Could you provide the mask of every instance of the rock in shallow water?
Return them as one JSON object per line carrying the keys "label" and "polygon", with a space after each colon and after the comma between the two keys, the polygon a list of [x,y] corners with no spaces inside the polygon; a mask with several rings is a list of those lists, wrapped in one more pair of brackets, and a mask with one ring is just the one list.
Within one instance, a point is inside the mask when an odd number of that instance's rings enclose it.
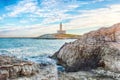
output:
{"label": "rock in shallow water", "polygon": [[111,71],[120,72],[120,23],[118,24],[116,24],[111,27],[107,28],[102,28],[96,31],[93,31],[85,34],[79,39],[73,42],[64,44],[60,49],[59,51],[55,53],[52,57],[57,59],[59,64],[65,67],[66,71],[71,71],[86,70],[95,69],[99,67],[103,67],[103,68],[111,70]]}
{"label": "rock in shallow water", "polygon": [[0,56],[0,80],[58,80],[57,74],[57,70],[56,65],[51,63],[52,64],[39,64],[27,61],[20,60],[15,58],[15,57],[4,56]]}

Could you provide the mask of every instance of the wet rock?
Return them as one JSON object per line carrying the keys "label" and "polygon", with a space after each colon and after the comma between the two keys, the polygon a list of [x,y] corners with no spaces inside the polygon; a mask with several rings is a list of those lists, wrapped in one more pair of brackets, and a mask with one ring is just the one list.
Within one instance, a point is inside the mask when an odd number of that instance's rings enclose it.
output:
{"label": "wet rock", "polygon": [[116,73],[104,70],[100,69],[101,70],[97,70],[85,71],[71,72],[59,72],[59,78],[58,76],[59,80],[120,80],[120,73]]}
{"label": "wet rock", "polygon": [[28,61],[24,61],[16,58],[14,57],[4,56],[0,55],[0,80],[57,80],[57,72],[56,65],[54,64],[49,64],[43,65],[45,64],[40,64]]}
{"label": "wet rock", "polygon": [[99,67],[104,67],[102,68],[108,69],[112,71],[119,72],[120,70],[120,23],[118,24],[116,24],[108,28],[102,28],[98,30],[89,32],[89,33],[84,34],[81,38],[73,42],[65,44],[60,48],[60,50],[55,53],[52,57],[57,59],[59,64],[63,66],[64,66],[66,71],[71,71],[88,70],[95,69]]}

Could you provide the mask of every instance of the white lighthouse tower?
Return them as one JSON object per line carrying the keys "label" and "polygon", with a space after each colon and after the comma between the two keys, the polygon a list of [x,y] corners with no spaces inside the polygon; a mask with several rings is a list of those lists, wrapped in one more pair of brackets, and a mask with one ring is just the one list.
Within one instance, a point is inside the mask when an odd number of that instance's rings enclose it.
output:
{"label": "white lighthouse tower", "polygon": [[66,31],[62,29],[62,21],[60,24],[60,27],[58,31],[57,30],[57,34],[66,34]]}

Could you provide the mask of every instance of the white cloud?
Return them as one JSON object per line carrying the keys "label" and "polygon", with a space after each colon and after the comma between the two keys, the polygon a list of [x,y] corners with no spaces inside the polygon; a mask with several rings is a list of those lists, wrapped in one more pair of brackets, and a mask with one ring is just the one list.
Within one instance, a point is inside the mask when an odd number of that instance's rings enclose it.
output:
{"label": "white cloud", "polygon": [[[83,3],[82,2],[78,4],[77,2],[76,4],[76,0],[74,0],[71,2],[67,3],[63,3],[63,1],[61,0],[57,1],[59,0],[45,0],[40,3],[42,4],[39,4],[41,7],[38,6],[38,4],[37,0],[22,0],[24,1],[20,1],[17,5],[13,6],[6,7],[7,10],[10,11],[7,15],[10,17],[18,17],[16,16],[20,17],[20,14],[29,13],[31,13],[26,15],[29,17],[35,17],[44,18],[43,24],[47,23],[46,22],[46,21],[51,22],[51,18],[52,20],[52,22],[58,21],[59,19],[59,21],[64,19],[68,17],[68,15],[64,13],[68,12],[66,11],[71,11],[80,6],[81,5],[85,4]],[[57,19],[52,19],[55,18]]]}
{"label": "white cloud", "polygon": [[95,0],[91,3],[101,2],[106,1],[108,0]]}
{"label": "white cloud", "polygon": [[20,20],[20,23],[25,24],[23,23],[28,23],[30,21],[26,20]]}
{"label": "white cloud", "polygon": [[4,18],[0,17],[0,21],[1,20]]}
{"label": "white cloud", "polygon": [[7,16],[4,14],[0,16],[0,20],[2,20]]}
{"label": "white cloud", "polygon": [[9,6],[5,8],[9,11],[11,12],[7,14],[9,15],[7,16],[11,17],[15,17],[20,14],[23,13],[30,13],[31,11],[31,13],[35,12],[35,11],[37,8],[36,4],[37,6],[37,2],[35,2],[32,0],[23,0],[25,1],[20,1],[17,5],[13,6]]}
{"label": "white cloud", "polygon": [[116,23],[120,22],[119,20],[120,18],[119,14],[120,16],[120,8],[119,10],[120,6],[120,5],[111,5],[113,6],[109,6],[108,8],[102,8],[94,10],[91,10],[85,11],[81,14],[83,15],[79,15],[69,23],[65,24],[67,25],[71,25],[71,28],[75,28],[88,27],[97,26],[95,27],[99,26],[97,27],[105,26],[109,26]]}
{"label": "white cloud", "polygon": [[[83,11],[83,13],[79,15],[74,16],[72,17],[71,15],[72,20],[68,23],[63,24],[65,29],[67,30],[72,29],[78,29],[94,27],[99,27],[97,28],[103,27],[107,27],[120,22],[120,15],[119,17],[120,13],[120,5],[112,5],[107,8],[102,8],[93,10]],[[49,25],[48,28],[52,30],[45,29],[46,32],[50,32],[51,31],[55,32],[59,26],[60,25]],[[52,26],[54,28],[49,28]],[[86,32],[85,30],[84,32]]]}
{"label": "white cloud", "polygon": [[[44,2],[49,0],[45,0],[42,4],[43,6],[41,8],[35,5],[38,4],[32,0],[28,0],[26,1],[31,1],[26,4],[23,2],[19,3],[18,5],[13,7],[12,12],[9,14],[12,18],[12,16],[16,16],[22,13],[33,13],[29,15],[31,20],[35,21],[35,18],[38,17],[38,18],[42,17],[44,18],[42,22],[34,25],[28,26],[23,26],[25,27],[20,26],[16,27],[8,27],[4,29],[2,28],[0,28],[1,31],[0,30],[0,34],[2,34],[1,32],[4,31],[8,31],[9,32],[5,32],[7,33],[2,35],[10,36],[8,35],[17,36],[37,36],[42,34],[51,33],[55,33],[59,26],[59,24],[55,24],[47,25],[44,24],[51,23],[58,22],[58,21],[67,19],[71,19],[71,21],[67,23],[63,24],[64,25],[64,29],[68,30],[71,29],[78,29],[94,27],[98,27],[109,26],[116,23],[120,22],[120,5],[110,5],[106,7],[108,8],[102,8],[91,10],[85,10],[77,11],[81,14],[75,15],[66,14],[67,11],[71,11],[80,6],[79,4],[71,4],[67,5],[67,4],[62,6],[62,5],[60,5],[60,2],[55,2],[59,0],[53,0],[48,2]],[[20,22],[23,23],[27,23],[25,22],[30,20],[24,20]],[[98,1],[102,1],[104,0],[100,0]],[[52,6],[48,6],[51,5],[52,3]],[[23,8],[20,7],[23,6]],[[57,7],[60,6],[61,6],[61,7]],[[97,1],[99,0],[95,0]]]}

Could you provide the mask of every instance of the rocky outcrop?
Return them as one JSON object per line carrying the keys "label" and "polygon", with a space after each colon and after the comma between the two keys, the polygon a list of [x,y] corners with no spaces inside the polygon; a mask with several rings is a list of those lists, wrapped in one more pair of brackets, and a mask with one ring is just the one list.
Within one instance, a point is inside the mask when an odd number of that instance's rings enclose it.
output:
{"label": "rocky outcrop", "polygon": [[22,61],[24,60],[17,59],[14,57],[4,56],[0,56],[0,80],[57,80],[57,70],[55,65],[51,64],[39,64],[28,61]]}
{"label": "rocky outcrop", "polygon": [[99,67],[103,67],[101,68],[112,70],[110,71],[120,72],[120,23],[118,24],[116,24],[108,28],[102,28],[98,30],[87,33],[82,36],[81,37],[81,38],[73,42],[64,44],[60,49],[60,50],[55,53],[52,57],[57,59],[59,64],[63,66],[64,66],[66,71],[71,71],[86,70],[95,69]]}
{"label": "rocky outcrop", "polygon": [[115,73],[110,71],[106,71],[101,69],[97,69],[99,70],[85,71],[71,72],[59,72],[59,77],[58,75],[59,80],[120,80],[120,73]]}

